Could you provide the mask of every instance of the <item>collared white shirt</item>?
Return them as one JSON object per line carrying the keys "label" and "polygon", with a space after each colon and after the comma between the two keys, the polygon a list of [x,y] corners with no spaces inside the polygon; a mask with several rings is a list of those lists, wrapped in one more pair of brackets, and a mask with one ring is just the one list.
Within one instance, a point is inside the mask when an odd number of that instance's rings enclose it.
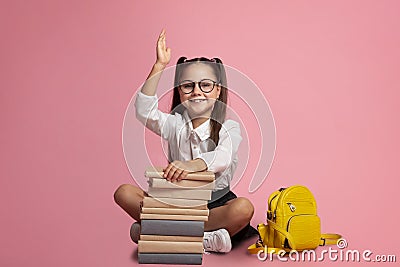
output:
{"label": "collared white shirt", "polygon": [[220,190],[228,187],[236,169],[238,161],[237,153],[239,145],[242,140],[239,123],[233,120],[226,120],[222,125],[219,135],[219,141],[216,146],[210,136],[210,121],[209,119],[194,129],[190,118],[186,110],[182,114],[176,113],[173,115],[163,112],[158,109],[158,95],[150,96],[143,94],[140,89],[135,100],[136,118],[144,124],[149,129],[169,142],[169,161],[171,162],[175,160],[186,161],[198,158],[203,159],[207,166],[207,170],[215,172],[216,184],[214,191]]}

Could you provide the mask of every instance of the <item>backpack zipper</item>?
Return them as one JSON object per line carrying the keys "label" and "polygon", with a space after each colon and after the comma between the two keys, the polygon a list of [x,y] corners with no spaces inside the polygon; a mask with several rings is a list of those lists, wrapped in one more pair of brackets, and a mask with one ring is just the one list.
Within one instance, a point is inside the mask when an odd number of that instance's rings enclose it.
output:
{"label": "backpack zipper", "polygon": [[[279,195],[281,194],[277,194],[270,200],[269,207],[273,206],[272,205],[272,201]],[[276,215],[276,207],[273,213],[273,218],[272,216],[273,221],[275,221]],[[272,210],[271,211],[272,213]]]}
{"label": "backpack zipper", "polygon": [[291,211],[294,212],[296,209],[295,205],[294,205],[291,203],[287,203]]}

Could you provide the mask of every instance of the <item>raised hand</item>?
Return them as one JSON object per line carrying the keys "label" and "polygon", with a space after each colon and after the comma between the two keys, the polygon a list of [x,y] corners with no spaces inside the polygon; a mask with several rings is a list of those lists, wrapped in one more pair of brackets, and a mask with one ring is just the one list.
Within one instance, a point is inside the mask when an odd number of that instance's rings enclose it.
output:
{"label": "raised hand", "polygon": [[157,42],[157,59],[156,63],[162,65],[162,66],[166,66],[169,62],[171,57],[171,49],[166,47],[166,33],[164,28],[161,32]]}

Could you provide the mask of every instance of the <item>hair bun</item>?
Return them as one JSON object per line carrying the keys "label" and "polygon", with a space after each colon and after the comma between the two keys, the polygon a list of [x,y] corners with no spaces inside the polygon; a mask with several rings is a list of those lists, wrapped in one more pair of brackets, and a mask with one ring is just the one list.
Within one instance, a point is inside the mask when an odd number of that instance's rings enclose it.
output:
{"label": "hair bun", "polygon": [[222,62],[219,58],[215,57],[211,59],[217,62],[217,63],[221,63],[222,65]]}
{"label": "hair bun", "polygon": [[182,56],[182,57],[179,58],[177,62],[177,64],[181,64],[185,62],[187,58],[187,57]]}

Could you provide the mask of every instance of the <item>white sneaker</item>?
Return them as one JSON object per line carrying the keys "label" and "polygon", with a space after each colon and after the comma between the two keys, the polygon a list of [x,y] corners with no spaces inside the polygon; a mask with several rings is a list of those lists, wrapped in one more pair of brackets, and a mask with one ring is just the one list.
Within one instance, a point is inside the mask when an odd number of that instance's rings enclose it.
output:
{"label": "white sneaker", "polygon": [[230,236],[227,230],[222,228],[218,230],[210,232],[204,232],[203,242],[203,246],[205,251],[209,251],[225,253],[231,251],[232,246]]}
{"label": "white sneaker", "polygon": [[140,231],[141,227],[139,223],[138,222],[134,222],[136,223],[133,223],[130,229],[130,236],[133,242],[137,244],[140,236]]}

